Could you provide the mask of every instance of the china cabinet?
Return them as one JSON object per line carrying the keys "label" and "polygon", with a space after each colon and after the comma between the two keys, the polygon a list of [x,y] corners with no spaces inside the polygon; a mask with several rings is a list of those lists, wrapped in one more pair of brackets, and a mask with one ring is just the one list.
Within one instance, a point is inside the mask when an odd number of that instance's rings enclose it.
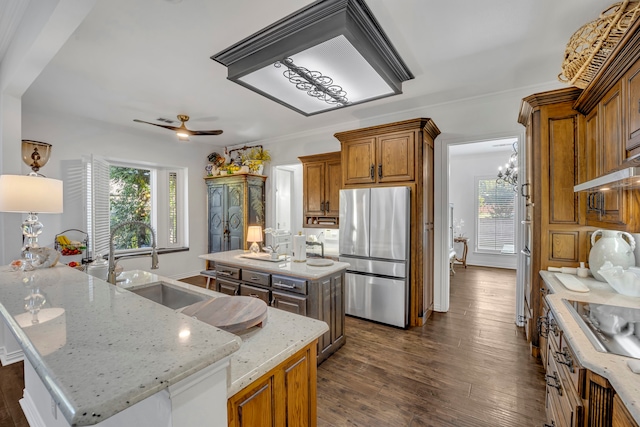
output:
{"label": "china cabinet", "polygon": [[207,222],[208,226],[208,253],[240,249],[248,249],[248,244],[245,237],[249,225],[258,225],[264,227],[265,209],[265,185],[266,177],[261,175],[241,174],[206,177],[208,200],[207,204],[208,208]]}

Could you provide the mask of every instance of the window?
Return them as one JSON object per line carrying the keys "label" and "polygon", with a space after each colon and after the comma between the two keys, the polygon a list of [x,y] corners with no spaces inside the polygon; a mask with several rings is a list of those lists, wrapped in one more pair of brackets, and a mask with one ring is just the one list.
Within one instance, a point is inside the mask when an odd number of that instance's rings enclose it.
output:
{"label": "window", "polygon": [[497,182],[495,177],[482,177],[476,179],[476,248],[477,252],[508,253],[513,253],[515,234],[515,206],[516,194],[511,186],[502,182]]}
{"label": "window", "polygon": [[[102,254],[106,255],[109,251],[110,230],[118,224],[129,221],[140,221],[148,224],[156,231],[158,248],[175,248],[188,246],[186,218],[186,169],[112,161],[93,156],[85,161],[85,173],[87,209],[86,219],[88,232],[90,237],[89,250],[92,255]],[[117,252],[135,251],[140,248],[150,247],[152,243],[150,233],[145,229],[137,227],[123,227],[114,238],[114,246]]]}

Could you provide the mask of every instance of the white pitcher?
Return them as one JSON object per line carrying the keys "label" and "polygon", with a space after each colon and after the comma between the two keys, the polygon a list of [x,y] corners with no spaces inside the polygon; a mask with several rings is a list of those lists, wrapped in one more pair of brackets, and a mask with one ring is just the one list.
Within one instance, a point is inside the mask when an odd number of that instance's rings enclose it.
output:
{"label": "white pitcher", "polygon": [[[632,235],[626,232],[611,230],[596,230],[591,237],[592,248],[589,254],[589,267],[593,275],[597,280],[607,282],[598,272],[606,261],[610,261],[613,266],[621,266],[624,270],[631,266],[635,266],[635,257],[633,252],[635,248],[635,241]],[[600,234],[602,237],[596,242],[596,236]],[[622,238],[626,237],[629,243]]]}

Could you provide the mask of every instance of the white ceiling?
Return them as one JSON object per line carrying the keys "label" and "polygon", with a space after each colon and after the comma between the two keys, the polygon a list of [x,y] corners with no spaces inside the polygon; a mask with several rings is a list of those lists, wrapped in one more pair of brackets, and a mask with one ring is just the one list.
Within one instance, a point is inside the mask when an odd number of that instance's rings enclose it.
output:
{"label": "white ceiling", "polygon": [[[475,1],[429,0],[365,0],[415,77],[403,85],[403,94],[307,118],[226,79],[227,69],[210,59],[212,55],[311,2],[307,0],[99,0],[86,19],[23,96],[24,111],[41,111],[62,118],[73,115],[105,122],[131,131],[175,138],[172,133],[149,125],[133,123],[134,118],[152,122],[161,117],[174,119],[177,114],[189,114],[193,119],[187,124],[190,129],[224,129],[223,135],[197,137],[199,142],[222,146],[265,140],[321,128],[335,128],[341,124],[442,103],[555,81],[560,69],[566,43],[573,32],[609,6],[611,0],[481,0]],[[0,1],[0,16],[16,5],[23,0]],[[4,29],[0,19],[0,36]]]}

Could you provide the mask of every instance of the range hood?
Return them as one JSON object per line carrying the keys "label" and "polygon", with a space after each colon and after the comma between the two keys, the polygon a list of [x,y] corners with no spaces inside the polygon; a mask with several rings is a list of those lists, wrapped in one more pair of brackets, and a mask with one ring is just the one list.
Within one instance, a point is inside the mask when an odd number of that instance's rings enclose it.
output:
{"label": "range hood", "polygon": [[627,189],[640,189],[640,153],[625,160],[619,167],[607,174],[574,186],[574,192],[587,192],[603,191],[622,188]]}

